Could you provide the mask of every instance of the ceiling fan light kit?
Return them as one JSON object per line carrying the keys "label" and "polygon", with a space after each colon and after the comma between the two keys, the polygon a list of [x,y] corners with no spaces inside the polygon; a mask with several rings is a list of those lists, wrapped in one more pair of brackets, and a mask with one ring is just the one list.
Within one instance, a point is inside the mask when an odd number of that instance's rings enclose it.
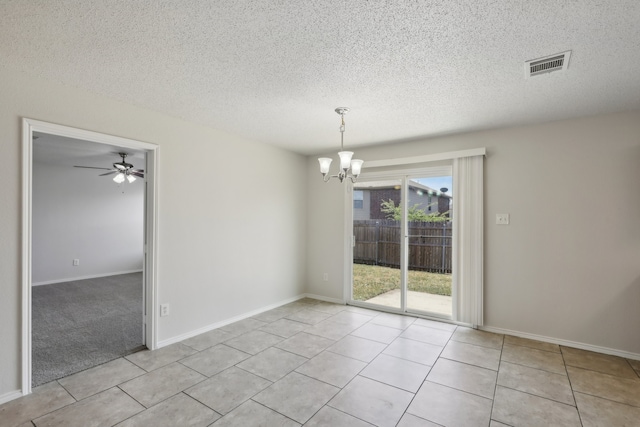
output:
{"label": "ceiling fan light kit", "polygon": [[334,110],[341,116],[341,125],[339,129],[341,134],[341,150],[338,154],[340,161],[340,167],[337,175],[329,175],[330,166],[333,159],[329,158],[318,158],[321,173],[323,177],[324,182],[328,182],[332,178],[338,178],[341,183],[348,177],[352,183],[356,182],[357,178],[360,174],[364,161],[359,159],[352,159],[354,153],[350,151],[344,151],[344,137],[345,125],[344,116],[350,109],[346,107],[339,107]]}
{"label": "ceiling fan light kit", "polygon": [[121,162],[113,163],[113,169],[87,166],[75,166],[73,167],[95,169],[108,170],[109,172],[101,174],[100,176],[104,176],[116,174],[112,180],[118,184],[124,183],[125,179],[130,183],[133,183],[136,179],[136,177],[144,178],[144,170],[140,169],[134,169],[134,165],[125,161],[128,154],[122,152],[117,154],[122,158]]}

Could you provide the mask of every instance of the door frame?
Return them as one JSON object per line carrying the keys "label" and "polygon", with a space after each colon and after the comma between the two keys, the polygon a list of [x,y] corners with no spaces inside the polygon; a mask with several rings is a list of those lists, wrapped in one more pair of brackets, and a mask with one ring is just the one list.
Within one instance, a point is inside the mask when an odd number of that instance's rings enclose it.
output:
{"label": "door frame", "polygon": [[46,122],[27,118],[22,118],[22,285],[22,331],[21,378],[23,395],[31,394],[32,369],[32,207],[33,147],[33,132],[39,132],[98,143],[145,151],[146,156],[145,183],[144,253],[143,259],[144,301],[144,313],[143,317],[145,345],[152,350],[157,348],[157,264],[158,242],[158,163],[159,145]]}
{"label": "door frame", "polygon": [[[345,268],[344,287],[344,298],[347,304],[400,314],[407,314],[447,321],[453,321],[456,297],[456,287],[452,285],[452,316],[439,316],[432,313],[408,309],[407,304],[408,270],[408,257],[409,243],[407,225],[408,206],[406,202],[408,195],[408,181],[413,178],[420,178],[432,176],[453,176],[453,165],[438,165],[430,166],[426,165],[419,168],[389,170],[378,172],[364,173],[360,175],[360,181],[394,179],[401,180],[401,207],[402,211],[400,259],[401,283],[401,301],[400,308],[390,307],[359,301],[353,300],[353,208],[353,183],[348,182],[345,191],[345,253],[347,257],[347,268]],[[452,271],[452,282],[455,278]]]}

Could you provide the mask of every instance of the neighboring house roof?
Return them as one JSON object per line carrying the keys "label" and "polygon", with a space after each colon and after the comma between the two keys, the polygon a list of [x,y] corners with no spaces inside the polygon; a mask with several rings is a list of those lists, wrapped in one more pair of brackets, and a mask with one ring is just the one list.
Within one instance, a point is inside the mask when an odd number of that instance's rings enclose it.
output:
{"label": "neighboring house roof", "polygon": [[[395,185],[389,184],[388,181],[366,181],[368,182],[358,183],[356,188],[353,190],[375,190],[395,188]],[[426,193],[430,193],[436,196],[446,198],[452,198],[452,196],[448,194],[416,182],[409,183],[409,188],[420,190]]]}

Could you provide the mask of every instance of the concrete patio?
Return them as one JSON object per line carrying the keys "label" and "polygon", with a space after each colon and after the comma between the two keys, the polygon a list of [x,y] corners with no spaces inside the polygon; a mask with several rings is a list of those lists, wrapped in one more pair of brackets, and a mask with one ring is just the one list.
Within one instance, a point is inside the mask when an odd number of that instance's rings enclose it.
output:
{"label": "concrete patio", "polygon": [[[451,316],[452,312],[452,296],[437,295],[413,291],[408,291],[407,300],[407,308],[414,310],[423,311],[442,315]],[[366,302],[389,307],[400,308],[401,295],[399,289],[395,289],[382,294],[368,300]]]}

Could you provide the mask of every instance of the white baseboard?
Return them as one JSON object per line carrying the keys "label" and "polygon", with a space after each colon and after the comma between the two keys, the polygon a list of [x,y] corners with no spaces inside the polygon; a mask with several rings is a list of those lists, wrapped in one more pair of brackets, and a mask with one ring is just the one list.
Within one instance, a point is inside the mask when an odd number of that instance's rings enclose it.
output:
{"label": "white baseboard", "polygon": [[22,392],[19,390],[15,390],[17,391],[13,391],[0,395],[0,405],[23,396]]}
{"label": "white baseboard", "polygon": [[[216,329],[234,322],[242,320],[306,297],[328,302],[339,304],[347,304],[342,300],[313,294],[305,293],[243,314],[209,325],[187,333],[158,342],[158,348],[173,344],[206,332]],[[478,329],[489,332],[515,336],[555,344],[612,355],[634,360],[640,360],[640,354],[588,344],[538,335],[506,329],[487,326],[479,326]],[[449,320],[437,318],[432,319],[447,323],[456,323]],[[411,315],[417,317],[424,317],[413,314]]]}
{"label": "white baseboard", "polygon": [[59,283],[74,281],[90,279],[96,278],[113,276],[118,275],[142,272],[144,270],[141,269],[137,270],[131,270],[127,271],[115,272],[101,274],[81,276],[69,278],[46,281],[36,282],[32,283],[32,286],[38,286]]}
{"label": "white baseboard", "polygon": [[549,343],[591,351],[599,353],[607,354],[634,360],[640,360],[640,354],[604,347],[567,340],[543,336],[500,328],[486,326],[482,326],[478,328],[484,331],[515,336]]}
{"label": "white baseboard", "polygon": [[323,301],[339,304],[343,305],[346,304],[346,301],[339,299],[326,297],[321,295],[311,294],[308,293],[303,295],[306,297]]}
{"label": "white baseboard", "polygon": [[157,342],[157,348],[161,348],[184,340],[198,335],[244,319],[254,316],[261,313],[304,298],[307,294],[302,294],[258,309],[209,325],[187,333]]}

